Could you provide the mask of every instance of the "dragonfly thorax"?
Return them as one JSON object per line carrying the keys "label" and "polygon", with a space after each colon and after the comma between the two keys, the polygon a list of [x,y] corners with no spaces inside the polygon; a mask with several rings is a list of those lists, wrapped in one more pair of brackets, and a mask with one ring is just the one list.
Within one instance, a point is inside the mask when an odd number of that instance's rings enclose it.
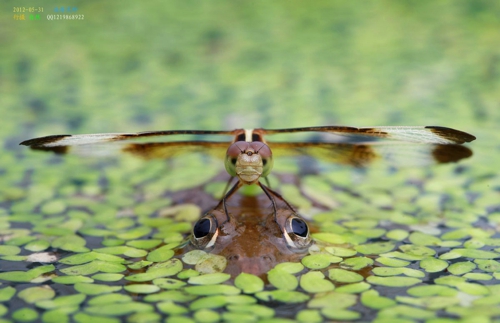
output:
{"label": "dragonfly thorax", "polygon": [[270,172],[273,164],[272,159],[272,154],[270,148],[262,142],[249,142],[239,141],[232,144],[228,149],[226,155],[225,166],[228,173],[232,176],[237,176],[241,182],[248,185],[256,183],[261,176],[267,177]]}

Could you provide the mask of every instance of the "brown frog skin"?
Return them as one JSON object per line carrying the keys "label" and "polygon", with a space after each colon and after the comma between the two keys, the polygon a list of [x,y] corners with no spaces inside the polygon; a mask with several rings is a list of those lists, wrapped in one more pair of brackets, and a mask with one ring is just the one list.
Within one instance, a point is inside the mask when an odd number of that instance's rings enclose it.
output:
{"label": "brown frog skin", "polygon": [[192,247],[226,257],[228,262],[225,272],[234,277],[243,272],[262,276],[280,262],[297,261],[307,253],[308,248],[311,244],[311,240],[306,222],[292,209],[288,205],[283,199],[275,197],[278,204],[276,217],[267,196],[235,198],[232,204],[237,206],[227,206],[228,214],[224,213],[224,208],[220,205],[206,213],[194,226],[190,241]]}

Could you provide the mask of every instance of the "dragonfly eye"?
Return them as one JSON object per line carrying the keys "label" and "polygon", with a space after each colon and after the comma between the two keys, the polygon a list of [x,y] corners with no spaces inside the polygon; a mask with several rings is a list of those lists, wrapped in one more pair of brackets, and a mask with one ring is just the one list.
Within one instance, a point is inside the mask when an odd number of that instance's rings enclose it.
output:
{"label": "dragonfly eye", "polygon": [[201,249],[211,248],[214,244],[218,235],[218,224],[216,218],[212,214],[208,214],[196,222],[193,228],[191,236],[191,242],[196,248]]}
{"label": "dragonfly eye", "polygon": [[225,167],[228,173],[232,176],[237,176],[236,171],[236,163],[239,156],[241,155],[242,151],[238,145],[240,143],[240,144],[244,144],[244,142],[234,142],[236,143],[231,144],[226,153],[225,163]]}
{"label": "dragonfly eye", "polygon": [[270,148],[266,144],[262,143],[261,142],[262,146],[257,151],[260,156],[261,156],[263,165],[263,171],[261,176],[264,177],[268,176],[271,171],[273,167],[273,161],[272,152]]}
{"label": "dragonfly eye", "polygon": [[290,248],[294,249],[301,250],[305,249],[309,247],[312,241],[309,233],[309,229],[307,223],[301,218],[295,215],[291,215],[286,221],[285,228],[285,237]]}

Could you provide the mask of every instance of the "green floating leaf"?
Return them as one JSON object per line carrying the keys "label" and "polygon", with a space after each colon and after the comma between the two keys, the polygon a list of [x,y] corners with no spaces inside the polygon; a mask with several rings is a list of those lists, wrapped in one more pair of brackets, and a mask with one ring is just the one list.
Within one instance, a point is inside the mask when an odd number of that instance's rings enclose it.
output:
{"label": "green floating leaf", "polygon": [[417,256],[408,254],[401,252],[395,251],[393,251],[388,253],[382,254],[380,256],[388,258],[396,258],[410,261],[421,260],[427,257],[422,256]]}
{"label": "green floating leaf", "polygon": [[435,296],[423,297],[417,298],[401,296],[396,296],[396,300],[400,303],[404,303],[407,304],[426,308],[432,310],[436,310],[443,309],[456,304],[459,304],[460,299],[455,297]]}
{"label": "green floating leaf", "polygon": [[463,277],[468,279],[469,280],[482,280],[487,281],[492,279],[494,278],[490,275],[485,273],[468,273],[463,276]]}
{"label": "green floating leaf", "polygon": [[193,314],[193,318],[194,318],[196,322],[205,323],[212,323],[219,322],[220,320],[220,314],[214,311],[207,309],[200,309]]}
{"label": "green floating leaf", "polygon": [[129,302],[127,303],[122,303],[118,306],[115,304],[106,304],[102,305],[90,306],[85,308],[85,312],[92,314],[111,316],[127,315],[127,314],[139,312],[154,312],[154,307],[149,304],[147,304],[136,302]]}
{"label": "green floating leaf", "polygon": [[384,286],[391,287],[403,287],[412,286],[421,282],[421,280],[413,277],[395,277],[397,276],[387,277],[370,276],[365,280],[371,284]]}
{"label": "green floating leaf", "polygon": [[386,297],[380,296],[379,297],[379,293],[375,290],[371,289],[373,290],[366,291],[361,294],[361,296],[360,300],[363,305],[369,308],[376,309],[381,309],[393,306],[397,303],[392,299]]}
{"label": "green floating leaf", "polygon": [[425,310],[406,305],[396,305],[396,306],[385,308],[379,311],[378,318],[381,319],[381,322],[388,322],[394,320],[394,318],[403,317],[420,320],[429,319],[434,318],[436,315],[434,311]]}
{"label": "green floating leaf", "polygon": [[214,273],[212,274],[207,274],[193,277],[189,278],[188,282],[189,284],[202,285],[212,285],[219,284],[228,280],[231,278],[231,275],[226,273]]}
{"label": "green floating leaf", "polygon": [[327,267],[332,263],[337,263],[342,261],[343,259],[339,257],[334,256],[330,254],[315,254],[313,255],[309,255],[304,257],[301,261],[304,266],[310,269],[322,269]]}
{"label": "green floating leaf", "polygon": [[88,301],[89,305],[113,304],[118,303],[127,303],[132,301],[132,297],[124,294],[111,293],[109,294],[105,294],[93,297],[93,298]]}
{"label": "green floating leaf", "polygon": [[180,279],[188,279],[191,277],[197,276],[201,273],[193,269],[187,269],[182,271],[176,276]]}
{"label": "green floating leaf", "polygon": [[488,260],[476,259],[474,262],[478,265],[479,269],[480,269],[487,272],[493,272],[497,273],[500,272],[500,262],[493,260]]}
{"label": "green floating leaf", "polygon": [[363,282],[357,282],[359,283],[355,283],[343,285],[337,288],[335,291],[339,293],[354,294],[360,293],[369,290],[371,287],[371,285],[367,283]]}
{"label": "green floating leaf", "polygon": [[40,308],[47,309],[52,309],[64,307],[78,306],[80,304],[86,299],[86,295],[82,294],[77,294],[73,295],[61,296],[55,298],[52,300],[43,300],[36,302],[36,306]]}
{"label": "green floating leaf", "polygon": [[361,314],[357,312],[348,310],[332,308],[324,308],[320,311],[324,316],[330,319],[345,321],[357,320],[357,319],[361,317]]}
{"label": "green floating leaf", "polygon": [[251,313],[257,317],[262,318],[270,318],[274,317],[275,313],[274,309],[261,305],[254,304],[250,305],[244,305],[229,305],[228,304],[227,309],[232,312],[243,313]]}
{"label": "green floating leaf", "polygon": [[399,229],[396,229],[389,231],[386,233],[386,237],[392,240],[401,241],[407,238],[409,233],[407,231]]}
{"label": "green floating leaf", "polygon": [[325,251],[326,251],[334,255],[334,256],[343,257],[351,257],[357,254],[357,251],[352,249],[345,248],[339,247],[325,247]]}
{"label": "green floating leaf", "polygon": [[192,265],[196,265],[203,257],[207,255],[207,252],[206,252],[202,250],[192,250],[183,255],[182,260],[184,263]]}
{"label": "green floating leaf", "polygon": [[163,262],[168,260],[174,256],[175,252],[168,246],[163,246],[153,251],[148,254],[147,259],[148,261],[157,262]]}
{"label": "green floating leaf", "polygon": [[340,265],[342,268],[351,270],[356,271],[366,267],[369,266],[373,265],[373,260],[369,258],[365,257],[353,257],[355,258],[350,258],[343,261]]}
{"label": "green floating leaf", "polygon": [[328,271],[330,279],[337,282],[347,283],[351,283],[363,281],[364,277],[359,274],[355,272],[343,269],[337,268],[333,269],[331,269]]}
{"label": "green floating leaf", "polygon": [[[210,309],[219,308],[224,306],[229,303],[227,297],[222,295],[218,295],[214,296],[211,296],[200,298],[194,301],[190,304],[190,309],[194,311],[202,309]],[[195,287],[202,287],[206,288],[208,286],[192,286]]]}
{"label": "green floating leaf", "polygon": [[66,203],[62,200],[52,200],[43,204],[40,210],[42,213],[47,214],[55,214],[62,213],[66,208]]}
{"label": "green floating leaf", "polygon": [[289,262],[285,262],[278,264],[273,268],[275,269],[284,271],[288,273],[293,274],[301,272],[304,268],[304,267],[301,263]]}
{"label": "green floating leaf", "polygon": [[270,283],[278,289],[282,290],[289,291],[295,290],[298,286],[298,278],[293,275],[283,270],[278,269],[274,268],[268,272],[268,279]]}
{"label": "green floating leaf", "polygon": [[199,286],[189,286],[184,288],[184,292],[194,295],[202,295],[206,296],[223,294],[224,295],[237,295],[241,293],[239,289],[233,286],[229,285],[203,285]]}
{"label": "green floating leaf", "polygon": [[29,304],[35,303],[42,300],[52,299],[55,295],[55,291],[49,286],[47,285],[43,285],[45,286],[41,286],[31,287],[23,290],[18,293],[17,296],[18,297],[22,299],[27,303],[31,303]]}
{"label": "green floating leaf", "polygon": [[458,293],[456,289],[445,286],[437,285],[425,285],[423,286],[419,286],[413,287],[407,290],[407,293],[412,296],[418,297],[437,296],[454,296]]}
{"label": "green floating leaf", "polygon": [[149,294],[157,292],[161,289],[159,287],[155,285],[145,284],[131,284],[133,285],[128,285],[124,286],[125,290],[131,293],[144,294]]}
{"label": "green floating leaf", "polygon": [[44,266],[40,266],[27,271],[18,271],[4,272],[0,273],[0,279],[3,280],[17,282],[29,282],[33,280],[39,276],[52,271],[56,268],[52,265],[46,265]]}
{"label": "green floating leaf", "polygon": [[94,249],[95,252],[107,254],[116,255],[122,254],[129,257],[136,258],[144,257],[149,254],[146,250],[143,250],[126,246],[119,246],[115,247],[107,247]]}
{"label": "green floating leaf", "polygon": [[112,282],[121,280],[124,276],[123,274],[114,274],[106,273],[102,273],[100,274],[96,274],[91,277],[91,278],[96,280],[103,281]]}
{"label": "green floating leaf", "polygon": [[115,236],[119,239],[128,240],[138,239],[145,236],[149,235],[152,230],[150,227],[142,226],[134,228],[130,229],[129,229],[125,232],[120,233]]}
{"label": "green floating leaf", "polygon": [[119,263],[108,262],[99,260],[96,260],[89,263],[82,265],[73,266],[59,270],[68,275],[90,275],[98,272],[113,273],[125,272],[127,268],[123,265]]}
{"label": "green floating leaf", "polygon": [[76,252],[84,252],[89,251],[89,249],[85,247],[86,243],[86,240],[81,237],[77,235],[72,234],[70,235],[65,235],[57,238],[52,241],[51,245],[53,248]]}
{"label": "green floating leaf", "polygon": [[410,234],[409,239],[411,243],[415,245],[430,246],[440,246],[443,242],[438,238],[429,234],[424,233],[420,232],[414,232]]}
{"label": "green floating leaf", "polygon": [[500,253],[498,253],[490,251],[471,249],[462,249],[456,248],[458,249],[453,249],[452,253],[458,254],[463,257],[477,259],[489,259],[500,258]]}
{"label": "green floating leaf", "polygon": [[379,254],[388,252],[394,249],[395,248],[395,244],[388,242],[383,242],[381,243],[375,243],[365,244],[359,245],[354,247],[357,252],[364,254]]}
{"label": "green floating leaf", "polygon": [[112,286],[96,284],[86,283],[78,283],[74,285],[75,290],[76,290],[81,293],[88,295],[97,295],[111,293],[121,290],[123,288],[120,286]]}
{"label": "green floating leaf", "polygon": [[128,265],[128,269],[129,268],[133,270],[137,270],[148,266],[154,263],[150,261],[141,260]]}
{"label": "green floating leaf", "polygon": [[86,283],[92,283],[95,281],[94,280],[88,277],[82,276],[60,276],[56,277],[53,277],[52,280],[54,283],[61,284],[67,284]]}
{"label": "green floating leaf", "polygon": [[200,260],[195,266],[196,271],[200,273],[206,274],[217,273],[223,272],[227,265],[227,258],[219,255],[208,254],[203,257]]}
{"label": "green floating leaf", "polygon": [[163,289],[178,289],[186,285],[186,283],[180,280],[169,278],[159,278],[153,280],[153,284],[154,284]]}
{"label": "green floating leaf", "polygon": [[128,276],[126,280],[132,281],[139,282],[151,281],[155,279],[165,277],[172,276],[178,273],[182,270],[182,262],[178,259],[170,259],[169,261],[154,264],[148,268],[147,272]]}
{"label": "green floating leaf", "polygon": [[11,256],[12,255],[16,255],[20,253],[21,252],[21,248],[17,246],[11,245],[0,245],[0,255],[7,255]]}
{"label": "green floating leaf", "polygon": [[300,287],[307,292],[312,293],[317,293],[331,291],[336,287],[329,281],[325,280],[324,274],[320,272],[311,271],[301,276],[300,281]]}
{"label": "green floating leaf", "polygon": [[261,278],[252,274],[244,273],[240,273],[236,278],[234,282],[235,286],[240,289],[245,293],[248,294],[252,294],[263,290],[264,288],[264,283]]}
{"label": "green floating leaf", "polygon": [[128,241],[126,245],[135,248],[148,250],[156,247],[162,243],[163,241],[159,239],[151,239],[147,240],[136,240]]}
{"label": "green floating leaf", "polygon": [[479,284],[462,282],[463,283],[457,283],[455,287],[461,291],[466,293],[470,295],[487,295],[490,293],[487,287],[484,286]]}
{"label": "green floating leaf", "polygon": [[298,312],[296,316],[296,320],[299,322],[310,323],[319,323],[323,322],[323,318],[321,315],[319,310],[307,309]]}
{"label": "green floating leaf", "polygon": [[16,289],[10,286],[0,289],[0,302],[8,301],[15,295],[16,291]]}
{"label": "green floating leaf", "polygon": [[384,257],[379,257],[375,259],[376,261],[385,266],[394,267],[405,267],[409,265],[411,263],[408,261],[392,258]]}
{"label": "green floating leaf", "polygon": [[295,291],[277,290],[272,291],[265,291],[256,293],[255,296],[259,299],[266,302],[277,301],[285,303],[302,303],[310,299],[308,295]]}
{"label": "green floating leaf", "polygon": [[431,257],[424,259],[420,261],[420,267],[426,271],[427,272],[431,273],[438,272],[442,271],[448,267],[448,262],[444,261],[445,260],[438,259]]}
{"label": "green floating leaf", "polygon": [[413,269],[404,267],[377,267],[372,270],[372,271],[375,275],[380,276],[395,276],[403,274],[407,276],[420,278],[425,277],[424,273],[418,270]]}
{"label": "green floating leaf", "polygon": [[185,307],[177,304],[171,301],[167,301],[165,302],[161,302],[156,305],[160,312],[171,315],[178,315],[183,314],[188,312],[188,309]]}
{"label": "green floating leaf", "polygon": [[340,293],[334,291],[332,292],[324,293],[316,295],[313,299],[308,302],[308,308],[334,308],[338,309],[347,308],[356,304],[357,300],[357,296],[355,295]]}
{"label": "green floating leaf", "polygon": [[70,265],[78,265],[90,262],[96,259],[97,259],[97,253],[93,252],[88,252],[86,253],[82,253],[73,255],[59,260],[60,263]]}
{"label": "green floating leaf", "polygon": [[93,323],[97,322],[102,323],[120,323],[121,321],[120,319],[116,318],[111,318],[103,316],[90,315],[82,312],[79,312],[73,316],[74,320],[78,323]]}
{"label": "green floating leaf", "polygon": [[22,308],[17,310],[12,314],[12,318],[17,321],[20,322],[28,322],[36,320],[38,317],[38,313],[34,310],[30,308]]}
{"label": "green floating leaf", "polygon": [[471,271],[475,269],[477,265],[472,262],[468,261],[463,261],[465,262],[458,262],[453,264],[449,266],[447,270],[454,275],[461,275]]}
{"label": "green floating leaf", "polygon": [[403,245],[399,246],[399,249],[405,253],[412,256],[423,257],[428,257],[432,256],[436,253],[435,250],[427,247],[418,245],[406,244],[407,245]]}
{"label": "green floating leaf", "polygon": [[315,234],[311,234],[311,235],[313,239],[322,241],[333,244],[342,244],[346,242],[345,238],[340,235],[332,233],[313,233]]}

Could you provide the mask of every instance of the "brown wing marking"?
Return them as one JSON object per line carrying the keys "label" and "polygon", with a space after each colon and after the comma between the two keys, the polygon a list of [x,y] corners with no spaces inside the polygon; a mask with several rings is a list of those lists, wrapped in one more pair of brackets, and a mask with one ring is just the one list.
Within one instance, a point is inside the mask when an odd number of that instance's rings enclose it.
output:
{"label": "brown wing marking", "polygon": [[70,135],[65,134],[67,135],[53,135],[36,138],[23,141],[18,145],[22,145],[29,146],[35,148],[33,147],[45,146],[43,145],[54,143],[63,139],[63,138],[70,137],[72,136]]}
{"label": "brown wing marking", "polygon": [[130,143],[125,145],[122,149],[122,151],[144,159],[165,158],[170,158],[189,153],[201,152],[205,154],[214,156],[218,158],[224,158],[226,151],[230,144],[230,142],[216,142],[194,141],[180,141],[178,142],[162,142],[140,143]]}
{"label": "brown wing marking", "polygon": [[467,158],[472,156],[472,151],[468,148],[463,146],[457,145],[437,145],[432,152],[432,154],[437,163],[445,163],[456,162],[462,159]]}
{"label": "brown wing marking", "polygon": [[442,137],[453,141],[459,144],[465,143],[466,142],[470,142],[476,139],[476,137],[472,135],[462,131],[454,129],[438,126],[427,126],[426,128],[431,130],[434,133]]}

